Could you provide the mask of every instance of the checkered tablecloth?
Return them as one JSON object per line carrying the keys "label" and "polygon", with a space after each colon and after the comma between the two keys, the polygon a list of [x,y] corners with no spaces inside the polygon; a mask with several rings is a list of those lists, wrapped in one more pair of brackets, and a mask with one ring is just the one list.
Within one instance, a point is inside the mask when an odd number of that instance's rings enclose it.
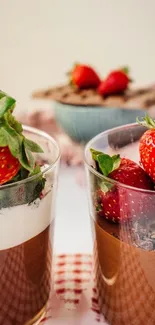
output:
{"label": "checkered tablecloth", "polygon": [[50,299],[48,305],[46,314],[40,323],[43,325],[54,325],[58,324],[63,325],[67,324],[68,325],[87,325],[85,324],[94,325],[99,323],[107,324],[104,320],[102,315],[100,315],[97,297],[96,290],[93,285],[92,276],[92,255],[85,255],[77,254],[75,255],[60,255],[55,258],[55,266],[54,285],[55,293]]}

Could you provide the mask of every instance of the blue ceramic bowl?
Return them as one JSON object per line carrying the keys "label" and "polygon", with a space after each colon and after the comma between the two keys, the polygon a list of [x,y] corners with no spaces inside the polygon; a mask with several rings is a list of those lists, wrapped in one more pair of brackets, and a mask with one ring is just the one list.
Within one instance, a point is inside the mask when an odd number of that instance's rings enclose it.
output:
{"label": "blue ceramic bowl", "polygon": [[144,110],[136,109],[127,109],[106,107],[80,106],[73,105],[63,104],[59,102],[54,102],[54,106],[55,116],[58,123],[69,136],[74,140],[78,142],[86,142],[98,134],[106,130],[119,126],[135,122],[138,115],[140,117],[145,115]]}

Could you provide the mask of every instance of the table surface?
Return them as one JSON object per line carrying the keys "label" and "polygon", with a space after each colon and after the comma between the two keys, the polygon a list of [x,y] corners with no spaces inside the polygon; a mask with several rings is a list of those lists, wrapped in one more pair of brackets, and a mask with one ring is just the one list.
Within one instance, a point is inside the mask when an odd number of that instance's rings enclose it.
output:
{"label": "table surface", "polygon": [[77,174],[81,171],[82,167],[70,167],[62,165],[60,168],[59,179],[59,183],[57,196],[56,213],[56,220],[54,241],[55,251],[56,254],[67,253],[67,254],[82,253],[92,253],[92,244],[90,222],[89,218],[88,205],[87,197],[86,188],[80,186],[77,182]]}

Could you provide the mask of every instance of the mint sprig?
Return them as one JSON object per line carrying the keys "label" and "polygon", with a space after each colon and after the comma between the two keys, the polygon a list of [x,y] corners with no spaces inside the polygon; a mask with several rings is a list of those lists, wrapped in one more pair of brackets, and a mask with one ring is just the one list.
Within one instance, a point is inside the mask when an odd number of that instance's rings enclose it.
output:
{"label": "mint sprig", "polygon": [[41,147],[37,144],[31,140],[27,139],[23,134],[23,129],[21,123],[17,121],[15,117],[12,114],[13,111],[16,103],[16,100],[5,93],[1,91],[0,92],[0,147],[3,147],[8,146],[12,155],[18,159],[22,167],[29,171],[32,174],[34,170],[35,166],[35,162],[32,153],[42,153],[43,151]]}
{"label": "mint sprig", "polygon": [[[15,188],[14,187],[4,188],[3,191],[0,191],[0,209],[17,205],[26,204],[30,204],[36,200],[37,198],[41,198],[42,193],[45,186],[46,179],[44,177],[40,167],[36,162],[33,153],[42,153],[43,151],[41,147],[36,143],[26,138],[23,133],[23,129],[21,123],[17,121],[15,117],[12,115],[16,102],[16,100],[0,90],[0,147],[4,147],[8,146],[13,156],[19,160],[21,166],[18,172],[7,184],[9,183],[19,182]],[[29,180],[23,184],[18,181],[22,180],[27,179],[35,174],[36,176],[33,180]]]}
{"label": "mint sprig", "polygon": [[92,155],[93,160],[98,163],[97,164],[99,169],[99,172],[105,176],[107,176],[113,171],[119,168],[121,161],[120,155],[116,155],[110,156],[102,152],[98,151],[95,150],[91,148],[90,150]]}
{"label": "mint sprig", "polygon": [[[95,162],[97,171],[104,175],[104,176],[108,176],[111,172],[119,168],[121,161],[120,155],[116,155],[110,156],[100,151],[97,151],[92,148],[90,149],[92,156],[92,158]],[[99,179],[98,177],[97,182],[97,186],[105,193],[106,193],[111,190],[112,190],[113,186],[113,183],[105,179]]]}

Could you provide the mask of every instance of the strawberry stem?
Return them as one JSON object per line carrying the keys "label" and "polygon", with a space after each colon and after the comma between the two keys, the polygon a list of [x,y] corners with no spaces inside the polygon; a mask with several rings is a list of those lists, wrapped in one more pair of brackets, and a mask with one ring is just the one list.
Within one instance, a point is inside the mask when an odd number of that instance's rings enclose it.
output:
{"label": "strawberry stem", "polygon": [[141,125],[147,128],[151,129],[155,129],[155,120],[151,119],[146,113],[146,116],[142,118],[141,122],[137,116],[136,122]]}
{"label": "strawberry stem", "polygon": [[128,66],[124,66],[123,68],[122,66],[120,70],[122,71],[127,75],[129,75],[130,71],[130,70]]}

